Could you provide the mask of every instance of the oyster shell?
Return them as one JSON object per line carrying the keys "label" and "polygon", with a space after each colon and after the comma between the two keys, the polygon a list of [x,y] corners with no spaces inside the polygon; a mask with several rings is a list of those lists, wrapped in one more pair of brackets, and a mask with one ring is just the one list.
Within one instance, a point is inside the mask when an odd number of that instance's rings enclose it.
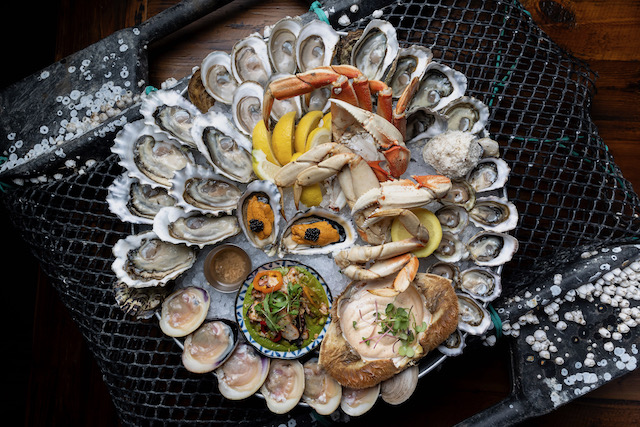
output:
{"label": "oyster shell", "polygon": [[418,142],[431,138],[446,131],[448,126],[447,123],[447,117],[440,113],[425,107],[421,108],[417,108],[407,115],[406,130],[406,134],[407,144]]}
{"label": "oyster shell", "polygon": [[141,182],[155,187],[160,186],[169,187],[171,178],[177,170],[184,168],[187,164],[194,162],[193,155],[177,142],[156,131],[153,127],[145,125],[143,121],[137,121],[126,124],[116,136],[111,151],[119,156],[119,164],[126,169],[127,173]]}
{"label": "oyster shell", "polygon": [[483,131],[488,123],[489,115],[489,111],[487,106],[479,100],[470,96],[463,96],[447,104],[441,112],[448,118],[447,123],[449,130],[457,130],[477,134]]}
{"label": "oyster shell", "polygon": [[425,107],[436,111],[441,109],[450,102],[464,95],[467,87],[467,79],[464,74],[445,65],[438,62],[430,62],[421,80],[418,88],[408,108],[409,113],[418,108]]}
{"label": "oyster shell", "polygon": [[402,93],[411,81],[415,78],[421,79],[424,74],[427,66],[433,57],[432,51],[428,48],[421,45],[413,45],[408,47],[399,49],[395,62],[393,73],[389,73],[387,79],[387,84],[391,87],[394,98],[399,98]]}
{"label": "oyster shell", "polygon": [[466,347],[465,338],[460,330],[456,329],[438,348],[440,352],[448,356],[456,356],[462,354],[464,347]]}
{"label": "oyster shell", "polygon": [[222,319],[207,321],[196,330],[187,336],[184,342],[182,357],[182,361],[185,368],[191,372],[198,373],[204,373],[211,372],[226,361],[236,347],[238,340],[237,324]]}
{"label": "oyster shell", "polygon": [[[303,108],[301,96],[296,96],[280,100],[274,99],[271,112],[271,117],[276,123],[285,114],[292,111],[296,111],[296,120],[303,116]],[[282,78],[293,76],[289,74],[278,73],[271,76],[270,82]]]}
{"label": "oyster shell", "polygon": [[238,400],[247,398],[257,392],[263,384],[269,371],[270,359],[266,357],[261,356],[252,346],[245,342],[240,342],[225,363],[215,370],[215,374],[217,378],[219,390],[222,395],[228,399],[233,400]]}
{"label": "oyster shell", "polygon": [[459,261],[466,257],[465,247],[461,240],[452,233],[447,231],[443,231],[442,238],[438,247],[433,253],[434,257],[443,262],[454,263]]}
{"label": "oyster shell", "polygon": [[485,302],[490,302],[497,298],[501,292],[501,276],[489,268],[477,267],[471,267],[461,272],[460,279],[456,285],[458,289],[467,293],[476,299]]}
{"label": "oyster shell", "polygon": [[469,215],[467,211],[464,207],[457,205],[445,205],[436,211],[435,214],[439,221],[443,230],[451,233],[456,234],[463,230],[468,224]]}
{"label": "oyster shell", "polygon": [[203,60],[200,67],[201,71],[201,78],[206,91],[216,100],[225,104],[230,105],[233,99],[233,95],[239,84],[233,74],[231,67],[231,56],[227,53],[223,51],[213,51],[206,56]]}
{"label": "oyster shell", "polygon": [[113,248],[115,259],[112,264],[112,268],[119,281],[123,282],[128,286],[135,288],[155,286],[164,286],[168,281],[176,278],[191,267],[196,260],[196,252],[185,245],[166,242],[162,241],[153,231],[147,231],[135,235],[131,235],[117,241]]}
{"label": "oyster shell", "polygon": [[301,399],[305,388],[305,378],[303,364],[297,360],[272,359],[270,363],[268,375],[260,390],[266,401],[268,408],[274,413],[279,414],[283,414],[293,409]]}
{"label": "oyster shell", "polygon": [[262,120],[262,107],[264,92],[263,87],[258,83],[251,81],[245,81],[238,87],[233,96],[231,109],[233,120],[237,128],[246,135],[251,135],[256,124]]}
{"label": "oyster shell", "polygon": [[123,221],[138,224],[152,224],[155,216],[161,208],[176,205],[176,199],[169,194],[167,189],[163,187],[153,187],[147,184],[140,183],[137,179],[129,177],[127,173],[125,173],[115,179],[113,183],[109,186],[106,199],[110,211]]}
{"label": "oyster shell", "polygon": [[382,80],[389,68],[396,58],[399,50],[399,45],[395,28],[387,21],[379,19],[372,19],[365,28],[361,36],[353,47],[351,54],[351,64],[357,68],[370,80]]}
{"label": "oyster shell", "polygon": [[122,282],[117,282],[114,286],[114,295],[117,303],[121,310],[127,315],[131,316],[136,319],[148,319],[152,317],[162,302],[170,292],[169,287],[157,287],[135,288],[130,287]]}
{"label": "oyster shell", "polygon": [[231,56],[231,67],[233,75],[238,82],[254,81],[262,86],[265,86],[272,72],[268,52],[267,45],[263,38],[258,34],[254,33],[235,43],[232,49]]}
{"label": "oyster shell", "polygon": [[200,67],[194,71],[189,79],[187,90],[187,98],[201,113],[205,113],[214,106],[216,101],[207,91],[202,80]]}
{"label": "oyster shell", "polygon": [[[331,309],[331,322],[320,348],[319,361],[329,374],[345,387],[360,388],[371,387],[395,375],[414,363],[436,347],[456,329],[458,321],[457,299],[450,281],[442,277],[430,274],[418,273],[415,279],[406,290],[395,297],[383,297],[372,291],[392,286],[393,277],[369,281],[356,281],[349,284]],[[386,315],[384,310],[390,303],[411,312],[419,325],[423,320],[428,325],[426,330],[415,333],[416,341],[406,345],[414,351],[412,356],[398,354],[397,339],[389,334],[376,339],[376,345],[367,345],[362,336],[373,336],[379,333],[379,318]]]}
{"label": "oyster shell", "polygon": [[159,324],[163,332],[167,335],[173,337],[183,337],[188,335],[197,330],[205,321],[210,303],[210,298],[207,292],[203,289],[196,287],[187,287],[178,289],[173,292],[163,301],[161,311]]}
{"label": "oyster shell", "polygon": [[465,294],[460,293],[456,293],[458,300],[458,308],[459,316],[458,329],[463,332],[466,332],[472,335],[483,335],[489,328],[492,324],[489,312],[483,307],[473,298]]}
{"label": "oyster shell", "polygon": [[473,187],[476,192],[485,192],[502,188],[507,182],[510,171],[511,170],[506,161],[500,158],[489,157],[481,160],[468,174],[466,178],[467,182]]}
{"label": "oyster shell", "polygon": [[223,213],[231,214],[236,207],[239,199],[242,195],[242,191],[232,182],[214,173],[212,169],[198,165],[188,165],[185,168],[175,174],[171,181],[171,188],[168,192],[177,200],[176,205],[188,212],[195,210],[205,213],[216,215]]}
{"label": "oyster shell", "polygon": [[515,205],[503,197],[488,196],[486,197],[478,198],[474,206],[469,212],[469,217],[473,223],[482,228],[496,232],[504,232],[512,230],[517,226],[518,220],[518,213]]}
{"label": "oyster shell", "polygon": [[460,206],[469,211],[475,204],[476,198],[476,193],[473,187],[465,180],[452,180],[451,187],[446,196],[440,199],[440,202],[446,205],[453,205]]}
{"label": "oyster shell", "polygon": [[253,179],[253,170],[251,152],[252,145],[250,140],[238,130],[224,114],[212,111],[197,118],[192,129],[192,133],[198,149],[217,172],[228,178],[245,184]]}
{"label": "oyster shell", "polygon": [[296,41],[295,52],[298,69],[303,72],[316,67],[330,65],[333,54],[340,37],[338,33],[328,24],[319,20],[312,20],[302,27]]}
{"label": "oyster shell", "polygon": [[[238,201],[236,212],[240,226],[247,239],[253,246],[261,249],[271,256],[273,256],[277,248],[277,239],[280,233],[280,221],[281,217],[280,210],[281,195],[276,185],[269,181],[263,181],[257,180],[248,184],[244,193]],[[253,219],[260,222],[250,224],[249,211],[249,202],[255,197],[255,201],[262,202],[258,205],[263,215],[269,215],[268,210],[273,217],[271,227],[262,221]],[[266,234],[270,227],[270,232]]]}
{"label": "oyster shell", "polygon": [[341,409],[349,416],[358,416],[362,415],[371,409],[375,404],[380,394],[380,383],[372,387],[359,389],[353,388],[343,387],[342,397],[340,405]]}
{"label": "oyster shell", "polygon": [[210,214],[206,214],[198,211],[186,212],[181,207],[167,207],[160,210],[154,219],[153,230],[163,241],[179,244],[181,243],[202,248],[207,245],[212,245],[236,234],[240,231],[236,217],[232,215],[215,216]]}
{"label": "oyster shell", "polygon": [[301,30],[302,26],[301,22],[299,18],[285,17],[277,22],[271,30],[269,38],[267,42],[268,52],[272,67],[277,73],[294,74],[297,69],[297,65],[295,53],[296,40]]}
{"label": "oyster shell", "polygon": [[416,389],[418,383],[419,367],[414,365],[397,374],[389,379],[381,383],[381,390],[380,395],[383,401],[391,405],[398,405],[409,399]]}
{"label": "oyster shell", "polygon": [[[355,228],[350,219],[345,216],[328,209],[317,207],[312,207],[305,211],[296,214],[287,224],[282,234],[279,246],[279,253],[282,257],[285,253],[309,255],[318,254],[326,254],[350,247],[355,242],[357,235]],[[316,228],[311,224],[323,222],[327,224],[332,228],[329,229],[336,240],[327,244],[314,244],[313,241],[322,241],[322,237],[319,237],[320,229],[320,224]],[[294,233],[298,234],[299,241],[294,240]],[[301,241],[299,238],[305,238]]]}
{"label": "oyster shell", "polygon": [[305,385],[302,400],[314,409],[321,415],[328,415],[334,412],[340,405],[342,394],[342,386],[325,371],[319,364],[317,358],[312,358],[303,364],[305,379]]}
{"label": "oyster shell", "polygon": [[145,124],[156,127],[159,131],[172,138],[176,139],[182,143],[190,147],[195,147],[190,130],[194,120],[197,116],[201,114],[197,107],[196,107],[178,92],[174,90],[157,90],[150,93],[143,101],[140,108],[140,112],[144,119]]}
{"label": "oyster shell", "polygon": [[482,231],[473,236],[467,243],[466,247],[469,255],[476,264],[482,266],[496,266],[501,265],[511,260],[518,248],[518,240],[514,237],[507,234],[490,231]]}

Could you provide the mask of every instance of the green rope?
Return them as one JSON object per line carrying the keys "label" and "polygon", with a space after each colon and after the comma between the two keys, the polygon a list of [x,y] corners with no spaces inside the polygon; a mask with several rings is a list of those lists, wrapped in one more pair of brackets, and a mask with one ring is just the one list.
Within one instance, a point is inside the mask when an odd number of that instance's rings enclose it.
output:
{"label": "green rope", "polygon": [[311,5],[309,11],[312,12],[316,13],[320,20],[326,22],[324,23],[330,24],[329,20],[325,12],[322,8],[322,4],[318,1],[314,1]]}
{"label": "green rope", "polygon": [[148,95],[152,92],[157,91],[158,89],[152,86],[147,86],[145,89],[145,94]]}
{"label": "green rope", "polygon": [[488,303],[488,309],[490,313],[491,319],[495,327],[496,331],[496,337],[499,338],[502,336],[502,321],[497,312],[490,303],[489,305]]}

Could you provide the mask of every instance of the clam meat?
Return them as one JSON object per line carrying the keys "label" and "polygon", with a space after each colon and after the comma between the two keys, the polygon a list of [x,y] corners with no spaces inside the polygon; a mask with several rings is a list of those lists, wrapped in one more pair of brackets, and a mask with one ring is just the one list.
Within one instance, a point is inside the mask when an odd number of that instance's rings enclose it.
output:
{"label": "clam meat", "polygon": [[304,369],[302,363],[297,360],[273,359],[270,363],[268,374],[260,390],[265,399],[267,406],[273,413],[282,414],[289,412],[300,402],[305,388],[305,378]]}
{"label": "clam meat", "polygon": [[236,325],[222,320],[212,320],[204,323],[195,331],[188,335],[185,340],[182,356],[182,361],[185,368],[191,372],[198,373],[204,373],[211,372],[223,363],[229,357],[236,346],[237,342],[237,336]]}
{"label": "clam meat", "polygon": [[321,415],[328,415],[332,413],[339,407],[342,396],[342,386],[325,371],[319,364],[317,358],[312,358],[303,364],[305,379],[305,388],[302,396],[302,400],[314,409]]}
{"label": "clam meat", "polygon": [[246,190],[239,200],[237,204],[236,214],[241,228],[247,239],[254,246],[263,250],[269,254],[274,255],[277,248],[277,239],[279,235],[281,217],[280,212],[281,195],[276,185],[269,181],[264,181],[256,180],[248,184]]}
{"label": "clam meat", "polygon": [[192,133],[198,149],[205,157],[217,172],[230,179],[243,183],[247,183],[253,179],[253,169],[251,153],[252,144],[250,140],[238,130],[224,114],[212,111],[197,118],[192,129]]}
{"label": "clam meat", "polygon": [[113,253],[115,257],[112,268],[119,280],[134,288],[165,285],[168,281],[176,278],[194,264],[196,257],[195,251],[183,244],[176,244],[162,241],[153,231],[147,231],[135,235],[131,235],[119,240],[113,247]]}
{"label": "clam meat", "polygon": [[280,255],[287,253],[308,255],[329,253],[350,247],[356,241],[357,233],[350,219],[345,216],[325,208],[313,207],[295,215],[287,224],[280,239],[279,250]]}
{"label": "clam meat", "polygon": [[163,301],[161,311],[159,324],[163,332],[167,335],[173,337],[183,337],[188,335],[197,330],[205,321],[210,303],[210,298],[208,293],[203,289],[196,287],[187,287],[178,289],[173,292]]}
{"label": "clam meat", "polygon": [[181,207],[168,207],[160,210],[154,219],[153,229],[160,239],[176,244],[184,244],[201,248],[207,245],[211,245],[219,242],[240,232],[237,219],[234,215],[225,215],[217,216],[210,214],[202,213],[198,211],[186,212]]}
{"label": "clam meat", "polygon": [[351,64],[357,68],[370,80],[382,80],[385,74],[397,56],[399,49],[399,45],[395,28],[387,21],[376,19],[372,19],[367,25],[360,37],[353,47],[351,54]]}
{"label": "clam meat", "polygon": [[248,343],[242,342],[241,341],[228,359],[219,367],[214,371],[217,378],[219,390],[222,395],[228,399],[233,400],[239,400],[247,398],[251,396],[258,391],[263,384],[269,371],[270,359],[262,356]]}
{"label": "clam meat", "polygon": [[201,78],[206,91],[216,100],[228,105],[232,104],[233,95],[239,84],[232,73],[231,66],[231,58],[229,54],[223,51],[213,51],[206,56],[203,60],[200,67],[201,71]]}
{"label": "clam meat", "polygon": [[185,168],[175,174],[171,181],[172,185],[169,193],[177,200],[176,205],[182,208],[187,212],[194,210],[215,215],[222,213],[231,214],[236,207],[239,200],[243,193],[238,186],[229,180],[213,172],[211,168],[198,165],[188,165]]}
{"label": "clam meat", "polygon": [[360,416],[369,411],[375,404],[380,394],[380,383],[372,387],[359,389],[355,388],[343,387],[342,397],[340,405],[341,409],[349,416]]}

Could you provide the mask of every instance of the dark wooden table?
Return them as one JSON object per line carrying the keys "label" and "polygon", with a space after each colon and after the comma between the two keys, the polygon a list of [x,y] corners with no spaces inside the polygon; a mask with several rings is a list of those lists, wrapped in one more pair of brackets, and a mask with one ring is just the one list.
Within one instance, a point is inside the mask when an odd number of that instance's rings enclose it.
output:
{"label": "dark wooden table", "polygon": [[[11,242],[12,252],[4,257],[5,287],[21,289],[22,306],[10,308],[21,327],[10,331],[3,343],[4,355],[10,354],[5,391],[11,394],[5,405],[13,419],[23,419],[28,426],[114,426],[118,424],[117,416],[100,373],[75,324],[15,232],[9,228],[4,242]],[[619,0],[606,2],[595,0],[569,1],[534,0],[521,2],[545,32],[560,45],[588,63],[599,75],[592,110],[593,119],[627,179],[640,188],[640,61],[640,2]],[[4,16],[6,22],[2,29],[5,50],[1,85],[6,85],[111,34],[115,30],[136,25],[176,2],[172,0],[98,0],[90,2],[55,0],[10,5]],[[421,402],[414,402],[398,412],[408,425],[452,425],[503,399],[509,392],[508,360],[503,342],[494,348],[478,350],[447,362],[446,368],[421,381]],[[287,15],[298,15],[308,11],[308,3],[294,0],[257,1],[237,0],[214,18],[204,18],[154,46],[151,56],[151,84],[158,84],[167,78],[186,76],[208,51],[215,48],[228,49],[233,42]],[[543,417],[530,421],[524,425],[638,425],[640,421],[640,372],[636,371],[611,382]],[[27,267],[14,268],[22,261]]]}

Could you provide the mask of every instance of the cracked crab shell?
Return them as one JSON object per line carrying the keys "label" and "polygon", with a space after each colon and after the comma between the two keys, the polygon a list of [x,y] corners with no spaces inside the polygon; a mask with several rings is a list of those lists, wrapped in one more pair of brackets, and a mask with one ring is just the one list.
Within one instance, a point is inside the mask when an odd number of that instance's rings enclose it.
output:
{"label": "cracked crab shell", "polygon": [[[319,362],[343,387],[365,388],[374,386],[415,364],[421,358],[440,344],[456,329],[458,322],[458,301],[450,280],[433,274],[419,273],[406,291],[394,298],[378,296],[368,291],[378,288],[390,287],[394,278],[371,281],[358,281],[350,283],[333,306],[331,312],[331,323],[320,349]],[[391,302],[408,310],[410,306],[417,319],[424,319],[428,329],[417,334],[417,341],[414,345],[416,351],[413,357],[402,356],[397,353],[394,336],[380,339],[376,346],[368,346],[362,342],[363,329],[367,325],[359,319],[374,319],[380,306],[384,309]],[[354,321],[359,330],[354,329]],[[377,330],[377,325],[371,325]]]}

